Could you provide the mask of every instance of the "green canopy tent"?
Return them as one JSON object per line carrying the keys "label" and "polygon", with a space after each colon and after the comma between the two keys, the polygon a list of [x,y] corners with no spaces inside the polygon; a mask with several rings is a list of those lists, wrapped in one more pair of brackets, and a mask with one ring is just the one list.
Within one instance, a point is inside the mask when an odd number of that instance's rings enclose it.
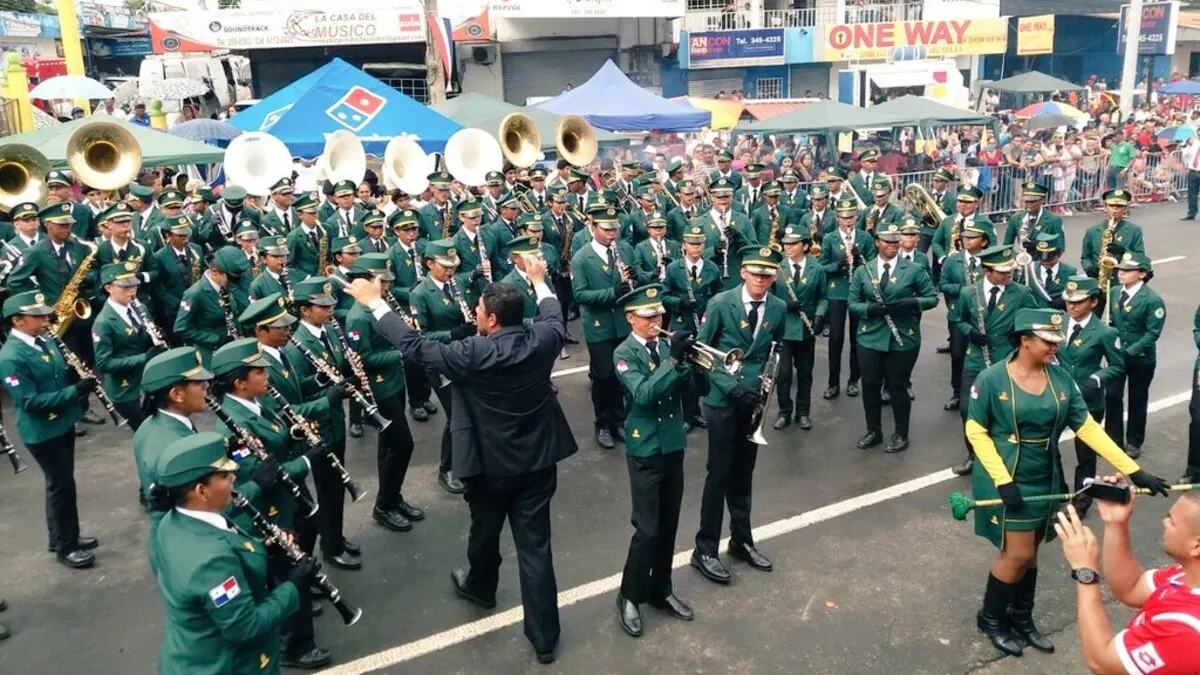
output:
{"label": "green canopy tent", "polygon": [[[466,127],[482,129],[496,136],[502,119],[512,112],[519,112],[531,117],[541,137],[541,150],[548,153],[556,151],[555,140],[555,129],[562,116],[536,107],[521,107],[491,98],[481,94],[469,93],[430,107]],[[615,133],[595,128],[598,144],[608,144],[627,143],[627,139]]]}
{"label": "green canopy tent", "polygon": [[868,110],[832,100],[820,100],[800,107],[782,115],[739,125],[732,131],[736,134],[803,133],[832,132],[868,126],[862,122],[867,118]]}
{"label": "green canopy tent", "polygon": [[920,96],[906,95],[866,109],[866,116],[857,125],[864,127],[928,127],[948,125],[984,125],[993,124],[998,121],[992,116],[950,106]]}
{"label": "green canopy tent", "polygon": [[1022,73],[983,85],[998,92],[1007,92],[1019,94],[1030,94],[1075,91],[1084,91],[1086,87],[1036,71]]}
{"label": "green canopy tent", "polygon": [[202,143],[177,137],[155,129],[138,125],[112,117],[97,117],[91,116],[42,129],[4,138],[0,144],[18,143],[31,146],[44,154],[51,163],[52,168],[67,168],[66,148],[69,138],[81,126],[90,122],[101,121],[114,123],[131,132],[139,144],[143,155],[142,166],[147,167],[169,166],[189,164],[204,164],[222,162],[224,149]]}

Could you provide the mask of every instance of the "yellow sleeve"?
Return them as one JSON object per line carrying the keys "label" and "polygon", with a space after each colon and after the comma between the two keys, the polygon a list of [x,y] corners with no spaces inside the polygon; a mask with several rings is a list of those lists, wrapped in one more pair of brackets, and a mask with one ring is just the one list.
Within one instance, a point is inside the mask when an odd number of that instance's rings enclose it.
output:
{"label": "yellow sleeve", "polygon": [[1076,436],[1112,465],[1121,473],[1127,476],[1141,469],[1134,460],[1124,453],[1089,413],[1084,422],[1076,431]]}
{"label": "yellow sleeve", "polygon": [[997,486],[1003,485],[1013,481],[987,429],[974,420],[968,419],[965,426],[965,433],[979,461]]}

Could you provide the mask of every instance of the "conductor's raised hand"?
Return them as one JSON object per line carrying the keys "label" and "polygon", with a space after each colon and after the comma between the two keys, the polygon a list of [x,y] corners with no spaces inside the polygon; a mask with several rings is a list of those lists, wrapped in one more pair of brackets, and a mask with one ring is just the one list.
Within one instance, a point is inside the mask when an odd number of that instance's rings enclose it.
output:
{"label": "conductor's raised hand", "polygon": [[544,259],[537,255],[531,254],[524,254],[522,255],[526,268],[526,272],[532,285],[534,286],[545,283],[547,269],[547,265]]}
{"label": "conductor's raised hand", "polygon": [[348,286],[344,287],[345,292],[355,299],[358,303],[367,306],[382,298],[382,294],[379,282],[360,278],[353,281]]}

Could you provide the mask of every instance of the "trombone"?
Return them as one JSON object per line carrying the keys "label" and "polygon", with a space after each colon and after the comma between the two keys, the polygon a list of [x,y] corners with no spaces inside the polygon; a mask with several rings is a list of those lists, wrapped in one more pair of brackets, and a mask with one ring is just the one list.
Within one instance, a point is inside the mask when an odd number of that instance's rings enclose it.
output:
{"label": "trombone", "polygon": [[[728,351],[722,351],[702,342],[694,341],[689,346],[686,356],[687,360],[702,370],[714,371],[719,363],[729,374],[736,374],[744,364],[744,351],[736,348]],[[664,329],[660,326],[655,327],[656,334],[671,339],[675,338],[676,333]]]}

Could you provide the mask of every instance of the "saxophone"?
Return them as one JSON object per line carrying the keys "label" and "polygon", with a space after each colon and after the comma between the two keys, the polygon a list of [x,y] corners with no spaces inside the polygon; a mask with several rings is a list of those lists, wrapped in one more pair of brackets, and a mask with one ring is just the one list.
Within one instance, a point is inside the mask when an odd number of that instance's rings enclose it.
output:
{"label": "saxophone", "polygon": [[189,285],[194,284],[199,280],[201,271],[200,267],[201,263],[201,256],[189,248],[188,246],[187,251],[192,260],[189,272]]}
{"label": "saxophone", "polygon": [[816,216],[815,211],[809,214],[810,221],[809,225],[810,231],[810,235],[812,242],[809,249],[809,253],[815,257],[820,256],[822,249],[820,239],[821,233],[817,230],[821,223],[821,219]]}
{"label": "saxophone", "polygon": [[1110,254],[1109,249],[1113,240],[1118,221],[1114,219],[1110,219],[1100,241],[1100,252],[1098,258],[1098,270],[1097,281],[1101,292],[1107,294],[1117,262],[1116,258]]}
{"label": "saxophone", "polygon": [[873,207],[868,213],[865,222],[865,231],[873,234],[878,224],[879,216],[879,210]]}
{"label": "saxophone", "polygon": [[770,217],[769,230],[769,234],[768,238],[770,246],[775,247],[779,246],[778,227],[779,226],[778,219],[779,214],[777,208],[770,208],[769,211]]}
{"label": "saxophone", "polygon": [[251,276],[256,279],[260,275],[262,267],[261,257],[258,255],[254,255],[252,259],[251,270]]}
{"label": "saxophone", "polygon": [[90,303],[85,299],[79,297],[80,288],[95,264],[98,248],[95,244],[79,239],[76,235],[71,235],[67,242],[73,240],[87,247],[89,252],[80,263],[64,288],[53,308],[55,317],[54,336],[63,337],[76,319],[83,320],[89,319],[92,313]]}
{"label": "saxophone", "polygon": [[[956,217],[952,222],[950,232],[949,253],[960,251],[960,228],[959,219]],[[965,222],[965,216],[962,221]]]}
{"label": "saxophone", "polygon": [[442,239],[449,238],[451,234],[451,230],[450,207],[448,202],[442,210]]}
{"label": "saxophone", "polygon": [[325,263],[329,258],[329,238],[326,232],[322,232],[320,236],[318,250],[318,259],[315,268],[315,274],[321,274],[324,268]]}

